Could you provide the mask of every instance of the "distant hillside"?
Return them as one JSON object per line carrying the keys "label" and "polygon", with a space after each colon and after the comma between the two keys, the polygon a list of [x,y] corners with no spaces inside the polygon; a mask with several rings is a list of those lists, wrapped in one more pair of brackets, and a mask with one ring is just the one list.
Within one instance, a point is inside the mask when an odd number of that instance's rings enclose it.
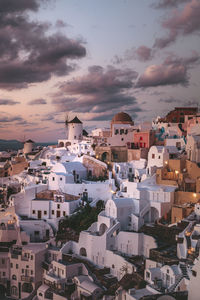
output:
{"label": "distant hillside", "polygon": [[[18,150],[23,148],[23,143],[17,140],[6,140],[0,139],[0,151],[13,150]],[[55,145],[58,143],[54,142],[50,142],[48,143],[35,143],[36,146],[42,146],[42,147],[50,145]]]}

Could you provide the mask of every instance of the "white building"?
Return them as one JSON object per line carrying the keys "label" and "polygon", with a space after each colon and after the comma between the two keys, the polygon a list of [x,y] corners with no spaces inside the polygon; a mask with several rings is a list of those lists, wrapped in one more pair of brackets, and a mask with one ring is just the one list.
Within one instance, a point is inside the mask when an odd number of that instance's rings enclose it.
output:
{"label": "white building", "polygon": [[134,123],[131,118],[127,113],[121,112],[114,116],[111,122],[111,137],[108,137],[107,140],[107,144],[110,146],[122,146],[133,143],[133,137]]}
{"label": "white building", "polygon": [[196,260],[195,258],[194,266],[193,266],[191,274],[190,279],[188,286],[188,300],[199,300],[199,292],[200,274],[200,255]]}
{"label": "white building", "polygon": [[[98,221],[94,223],[85,231],[81,231],[78,243],[70,241],[65,244],[61,250],[63,253],[67,253],[71,252],[81,256],[85,257],[95,264],[102,267],[110,267],[112,275],[117,276],[118,280],[123,277],[125,270],[124,266],[126,266],[126,270],[129,274],[133,272],[134,266],[126,261],[127,260],[120,255],[125,255],[129,256],[134,255],[140,255],[149,256],[149,250],[156,247],[155,239],[142,233],[131,232],[127,232],[120,230],[126,227],[128,220],[127,216],[131,214],[130,210],[134,202],[129,199],[117,199],[115,204],[115,200],[109,200],[106,204],[105,210],[100,213],[98,217]],[[120,218],[120,223],[117,218],[118,217]]]}
{"label": "white building", "polygon": [[187,289],[187,284],[188,280],[184,277],[181,269],[179,265],[164,265],[160,268],[161,267],[157,267],[149,268],[145,269],[144,279],[152,286],[160,290],[163,288],[167,291],[170,292],[185,290]]}
{"label": "white building", "polygon": [[157,168],[162,168],[165,164],[165,162],[169,160],[169,152],[166,147],[162,146],[152,146],[149,151],[148,154],[148,165],[147,163],[148,172],[151,176],[155,172]]}
{"label": "white building", "polygon": [[51,170],[49,177],[48,185],[50,190],[60,190],[58,189],[64,190],[65,185],[68,183],[76,183],[81,182],[82,179],[86,179],[87,177],[87,170],[83,165],[82,163],[77,161],[72,161],[74,162],[56,163]]}
{"label": "white building", "polygon": [[200,163],[200,135],[188,135],[187,138],[187,142],[186,146],[187,156],[188,159],[193,162]]}

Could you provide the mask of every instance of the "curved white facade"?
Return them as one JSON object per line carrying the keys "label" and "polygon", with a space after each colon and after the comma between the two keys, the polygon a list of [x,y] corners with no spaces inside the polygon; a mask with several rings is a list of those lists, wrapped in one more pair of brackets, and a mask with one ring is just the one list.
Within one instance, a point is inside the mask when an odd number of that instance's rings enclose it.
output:
{"label": "curved white facade", "polygon": [[68,140],[82,140],[82,137],[83,127],[82,123],[68,123]]}
{"label": "curved white facade", "polygon": [[32,152],[32,151],[34,147],[34,143],[29,142],[25,142],[23,152],[26,154]]}

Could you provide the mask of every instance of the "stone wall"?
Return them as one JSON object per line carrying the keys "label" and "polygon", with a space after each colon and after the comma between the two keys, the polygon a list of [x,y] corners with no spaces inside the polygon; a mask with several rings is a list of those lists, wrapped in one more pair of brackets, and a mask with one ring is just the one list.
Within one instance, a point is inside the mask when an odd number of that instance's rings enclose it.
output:
{"label": "stone wall", "polygon": [[85,155],[83,157],[83,165],[87,168],[88,174],[89,175],[91,171],[91,176],[96,177],[105,177],[107,174],[107,165],[104,163],[92,157]]}

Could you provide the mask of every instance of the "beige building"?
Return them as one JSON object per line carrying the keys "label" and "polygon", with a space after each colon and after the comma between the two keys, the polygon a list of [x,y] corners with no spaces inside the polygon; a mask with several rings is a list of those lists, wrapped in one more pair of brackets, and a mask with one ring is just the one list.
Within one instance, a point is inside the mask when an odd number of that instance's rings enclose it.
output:
{"label": "beige building", "polygon": [[95,154],[97,158],[103,161],[108,163],[113,162],[126,162],[127,160],[127,147],[125,146],[99,146],[95,148]]}
{"label": "beige building", "polygon": [[46,251],[46,243],[39,243],[31,244],[32,243],[22,246],[14,245],[11,250],[9,254],[10,262],[10,291],[11,297],[18,299],[22,299],[27,297],[31,294],[41,285],[42,281],[42,276],[43,272],[42,265]]}

